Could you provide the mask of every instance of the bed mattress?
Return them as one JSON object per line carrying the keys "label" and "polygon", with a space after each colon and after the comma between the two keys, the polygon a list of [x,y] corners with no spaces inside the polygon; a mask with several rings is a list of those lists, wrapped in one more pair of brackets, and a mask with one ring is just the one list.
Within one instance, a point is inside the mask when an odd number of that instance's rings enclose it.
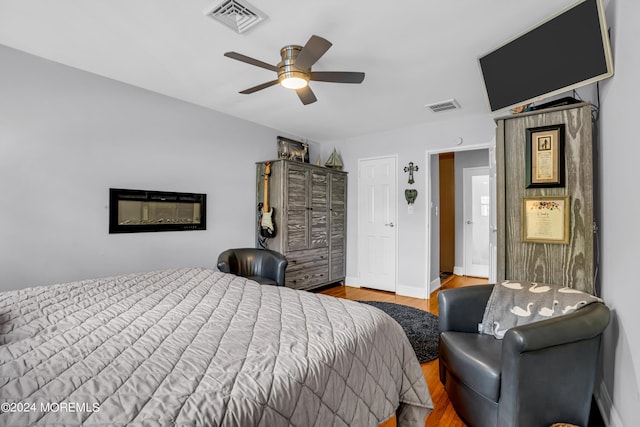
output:
{"label": "bed mattress", "polygon": [[266,426],[376,426],[397,413],[398,426],[424,426],[424,419],[433,406],[419,363],[401,327],[380,310],[360,303],[282,287],[261,286],[253,281],[208,269],[192,268],[160,271],[31,288],[0,293],[0,425],[23,425]]}

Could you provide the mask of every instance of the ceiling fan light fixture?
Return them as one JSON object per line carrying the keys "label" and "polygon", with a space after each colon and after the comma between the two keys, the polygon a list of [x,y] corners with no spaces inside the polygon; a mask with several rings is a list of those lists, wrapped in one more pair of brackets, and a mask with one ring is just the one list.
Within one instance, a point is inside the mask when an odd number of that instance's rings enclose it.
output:
{"label": "ceiling fan light fixture", "polygon": [[279,80],[281,85],[286,88],[295,90],[303,88],[308,85],[308,77],[304,73],[298,72],[292,72],[287,74],[293,74],[291,75],[286,75],[282,74],[282,76]]}
{"label": "ceiling fan light fixture", "polygon": [[301,89],[307,86],[310,79],[309,73],[294,66],[298,54],[302,51],[302,47],[297,45],[287,45],[281,49],[280,53],[283,60],[278,64],[278,78],[279,82],[284,88],[296,90]]}
{"label": "ceiling fan light fixture", "polygon": [[321,37],[313,35],[307,42],[304,47],[297,45],[286,45],[280,50],[281,60],[276,66],[251,57],[232,51],[226,52],[224,56],[268,70],[277,72],[277,79],[263,83],[239,92],[243,94],[251,94],[278,84],[285,88],[294,90],[302,103],[306,105],[316,102],[317,98],[309,86],[310,80],[335,83],[361,83],[364,79],[365,74],[361,72],[312,72],[312,67],[326,52],[333,45],[329,41]]}

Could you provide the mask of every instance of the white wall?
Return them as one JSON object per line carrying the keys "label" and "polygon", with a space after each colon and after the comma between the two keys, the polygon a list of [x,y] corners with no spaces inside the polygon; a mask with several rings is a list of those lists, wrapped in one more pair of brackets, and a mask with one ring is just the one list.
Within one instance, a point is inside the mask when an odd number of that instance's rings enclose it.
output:
{"label": "white wall", "polygon": [[600,194],[600,246],[601,250],[600,283],[603,298],[613,312],[612,323],[604,335],[602,370],[604,384],[599,391],[599,398],[604,404],[604,414],[612,426],[635,426],[639,424],[640,391],[640,311],[638,307],[640,296],[638,273],[635,269],[640,258],[640,227],[637,222],[640,208],[636,178],[640,147],[637,119],[640,96],[640,56],[638,52],[637,42],[640,38],[640,1],[610,0],[607,7],[607,21],[610,27],[615,68],[615,77],[601,83],[601,112],[599,154],[600,177],[598,181]]}
{"label": "white wall", "polygon": [[[276,158],[277,131],[91,74],[0,46],[0,290],[132,272],[183,266],[215,266],[218,253],[230,246],[254,246],[255,192],[255,162]],[[204,193],[208,195],[207,231],[196,231],[108,235],[108,191],[109,187]]]}

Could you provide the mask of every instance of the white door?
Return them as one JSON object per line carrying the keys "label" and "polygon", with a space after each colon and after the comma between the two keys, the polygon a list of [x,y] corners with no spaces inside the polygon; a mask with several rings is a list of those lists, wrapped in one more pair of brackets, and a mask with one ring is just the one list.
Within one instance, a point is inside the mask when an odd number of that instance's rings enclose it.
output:
{"label": "white door", "polygon": [[388,291],[395,292],[396,288],[397,252],[396,212],[397,200],[397,157],[380,158],[359,160],[358,169],[358,269],[361,286]]}
{"label": "white door", "polygon": [[464,226],[464,253],[465,275],[479,277],[489,277],[490,239],[490,216],[491,208],[489,168],[483,167],[481,168],[463,168]]}

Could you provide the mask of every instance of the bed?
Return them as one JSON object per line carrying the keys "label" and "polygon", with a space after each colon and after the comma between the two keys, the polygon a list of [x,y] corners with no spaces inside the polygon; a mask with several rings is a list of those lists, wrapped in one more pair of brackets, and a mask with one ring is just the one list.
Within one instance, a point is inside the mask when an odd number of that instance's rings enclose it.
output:
{"label": "bed", "polygon": [[236,426],[317,426],[340,425],[375,426],[396,414],[398,426],[422,426],[433,405],[420,365],[401,327],[380,310],[357,302],[282,287],[264,286],[240,277],[203,268],[186,268],[136,274],[32,288],[0,293],[0,425],[31,425]]}

